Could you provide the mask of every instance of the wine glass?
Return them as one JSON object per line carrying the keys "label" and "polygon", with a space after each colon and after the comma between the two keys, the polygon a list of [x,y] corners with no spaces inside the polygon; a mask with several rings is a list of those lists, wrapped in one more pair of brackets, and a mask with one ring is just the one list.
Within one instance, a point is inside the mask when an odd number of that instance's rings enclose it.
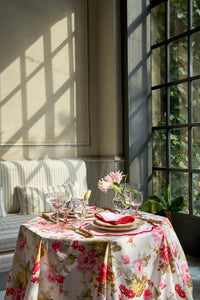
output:
{"label": "wine glass", "polygon": [[67,220],[69,212],[72,211],[72,200],[71,195],[72,194],[68,193],[66,195],[65,201],[66,200],[64,204],[61,208],[60,210],[63,214],[64,223],[67,223]]}
{"label": "wine glass", "polygon": [[77,198],[72,201],[73,203],[73,211],[75,215],[78,220],[79,225],[82,225],[84,222],[84,220],[86,216],[87,215],[89,210],[84,202],[84,200],[83,199],[79,199]]}
{"label": "wine glass", "polygon": [[54,227],[58,228],[59,226],[59,211],[65,203],[66,201],[66,193],[55,192],[45,193],[46,200],[50,205],[52,208],[56,210],[56,226]]}
{"label": "wine glass", "polygon": [[137,191],[136,189],[135,193],[136,191],[136,195],[133,194],[132,200],[132,204],[135,208],[135,211],[134,216],[138,218],[139,216],[138,211],[139,207],[143,202],[143,195],[141,191]]}

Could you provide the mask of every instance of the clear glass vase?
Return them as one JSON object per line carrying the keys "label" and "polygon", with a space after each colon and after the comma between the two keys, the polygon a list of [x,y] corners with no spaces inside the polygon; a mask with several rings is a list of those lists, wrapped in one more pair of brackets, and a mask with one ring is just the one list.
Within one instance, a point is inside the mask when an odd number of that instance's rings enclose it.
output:
{"label": "clear glass vase", "polygon": [[115,195],[112,202],[114,210],[118,211],[121,214],[125,213],[125,212],[129,207],[130,209],[130,201],[129,197],[125,194],[124,195],[120,194],[117,192],[115,192]]}

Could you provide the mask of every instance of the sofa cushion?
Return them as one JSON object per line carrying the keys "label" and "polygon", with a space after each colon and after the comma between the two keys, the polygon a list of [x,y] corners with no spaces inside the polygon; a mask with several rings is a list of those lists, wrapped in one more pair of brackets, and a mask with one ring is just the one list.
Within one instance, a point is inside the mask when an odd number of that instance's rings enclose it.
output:
{"label": "sofa cushion", "polygon": [[45,196],[45,193],[49,193],[53,192],[57,193],[61,192],[62,193],[70,193],[73,197],[77,197],[77,189],[78,183],[68,182],[68,184],[62,185],[43,187],[22,187],[18,186],[14,188],[14,197],[15,201],[19,201],[20,205],[20,214],[38,215],[39,214],[43,212],[51,212],[52,210],[51,206],[47,203]]}
{"label": "sofa cushion", "polygon": [[17,239],[20,226],[22,224],[36,217],[34,216],[36,215],[27,215],[11,214],[7,214],[7,215],[0,223],[0,253],[8,251],[12,251],[15,249],[16,241]]}
{"label": "sofa cushion", "polygon": [[3,186],[0,186],[0,218],[3,217],[5,217],[7,215],[4,207],[3,196]]}
{"label": "sofa cushion", "polygon": [[22,160],[4,161],[0,161],[0,186],[3,186],[3,200],[5,209],[7,213],[18,213],[20,209],[19,203],[14,201],[13,198],[14,187],[19,186],[30,186],[34,187],[41,186],[51,186],[64,184],[70,181],[78,181],[79,187],[80,197],[82,197],[87,190],[87,181],[86,166],[84,161],[80,159],[42,159],[40,160]]}

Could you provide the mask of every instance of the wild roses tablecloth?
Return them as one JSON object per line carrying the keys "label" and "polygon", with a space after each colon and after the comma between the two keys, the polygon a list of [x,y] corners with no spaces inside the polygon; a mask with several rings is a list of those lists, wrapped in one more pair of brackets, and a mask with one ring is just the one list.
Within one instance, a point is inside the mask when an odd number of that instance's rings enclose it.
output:
{"label": "wild roses tablecloth", "polygon": [[53,233],[51,223],[39,217],[22,225],[20,229],[6,291],[5,299],[20,299],[35,300],[50,299],[54,300],[61,299],[79,300],[108,299],[122,300],[127,299],[142,299],[146,300],[157,299],[169,300],[182,299],[192,299],[192,282],[185,256],[175,233],[168,220],[164,218],[162,225],[145,224],[143,229],[123,236],[107,235],[88,238],[81,236],[74,231],[64,230],[58,233]]}

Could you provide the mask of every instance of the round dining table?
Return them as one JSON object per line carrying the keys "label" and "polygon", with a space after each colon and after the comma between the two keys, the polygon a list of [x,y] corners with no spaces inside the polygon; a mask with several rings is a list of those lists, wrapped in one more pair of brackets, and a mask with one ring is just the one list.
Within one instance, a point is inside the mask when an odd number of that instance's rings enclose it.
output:
{"label": "round dining table", "polygon": [[142,299],[147,300],[161,300],[192,299],[192,282],[185,255],[173,227],[167,218],[145,213],[134,228],[116,230],[107,226],[101,228],[94,221],[96,217],[87,218],[81,228],[71,226],[73,219],[59,227],[55,231],[55,225],[51,220],[47,220],[40,216],[21,225],[19,232],[7,285],[5,300],[11,299],[42,300],[46,299],[59,300],[63,299],[78,300],[91,300],[95,299],[108,300]]}

